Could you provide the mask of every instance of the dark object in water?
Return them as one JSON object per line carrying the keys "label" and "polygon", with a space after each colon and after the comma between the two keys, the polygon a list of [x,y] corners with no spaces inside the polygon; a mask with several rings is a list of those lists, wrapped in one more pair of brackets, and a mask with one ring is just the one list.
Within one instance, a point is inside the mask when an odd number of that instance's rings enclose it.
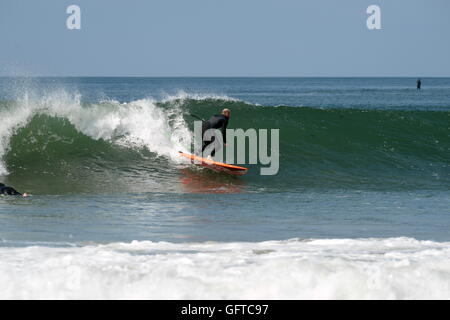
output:
{"label": "dark object in water", "polygon": [[2,183],[0,183],[0,195],[3,195],[26,196],[26,194],[23,195],[13,188],[7,186]]}

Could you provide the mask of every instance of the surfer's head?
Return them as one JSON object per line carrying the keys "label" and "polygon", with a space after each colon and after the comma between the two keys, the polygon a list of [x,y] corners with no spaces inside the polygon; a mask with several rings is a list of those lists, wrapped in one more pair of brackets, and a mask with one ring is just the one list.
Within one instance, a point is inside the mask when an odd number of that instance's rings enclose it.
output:
{"label": "surfer's head", "polygon": [[224,115],[228,118],[230,118],[231,112],[229,109],[226,108],[222,110],[222,115]]}

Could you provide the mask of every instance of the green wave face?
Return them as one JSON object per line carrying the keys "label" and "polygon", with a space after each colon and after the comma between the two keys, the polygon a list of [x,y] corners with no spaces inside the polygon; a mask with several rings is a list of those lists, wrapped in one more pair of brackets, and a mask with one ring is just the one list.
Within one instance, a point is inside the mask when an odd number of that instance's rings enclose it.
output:
{"label": "green wave face", "polygon": [[[11,135],[2,137],[5,151],[1,158],[8,172],[3,180],[21,185],[30,192],[56,194],[85,192],[89,193],[165,191],[183,192],[183,180],[187,174],[195,176],[196,181],[206,181],[250,191],[264,190],[273,192],[314,189],[375,189],[379,190],[446,189],[450,186],[450,113],[446,111],[370,110],[354,109],[322,109],[303,107],[264,107],[226,99],[186,99],[151,102],[151,106],[133,102],[128,104],[108,103],[80,106],[70,112],[61,107],[58,112],[42,109],[29,115],[26,121],[15,127]],[[188,114],[195,114],[205,119],[227,107],[232,111],[229,128],[280,129],[280,170],[276,176],[263,176],[259,174],[261,165],[250,165],[250,174],[236,179],[180,163],[174,155],[181,148],[189,151],[194,118]],[[10,104],[8,111],[15,110]],[[83,119],[83,113],[90,114]]]}
{"label": "green wave face", "polygon": [[[450,113],[445,111],[370,110],[352,109],[320,109],[304,107],[261,107],[231,102],[227,107],[231,108],[233,113],[230,127],[239,128],[280,128],[280,172],[278,177],[265,178],[278,185],[282,179],[284,188],[310,187],[353,188],[447,188],[450,184]],[[204,117],[217,110],[215,106],[194,104],[192,110]]]}

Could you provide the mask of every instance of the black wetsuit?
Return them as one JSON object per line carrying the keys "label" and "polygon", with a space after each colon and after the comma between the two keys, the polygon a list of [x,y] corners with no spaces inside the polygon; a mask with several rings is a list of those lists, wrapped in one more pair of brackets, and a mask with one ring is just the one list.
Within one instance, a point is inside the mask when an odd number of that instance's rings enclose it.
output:
{"label": "black wetsuit", "polygon": [[5,184],[0,183],[0,195],[17,195],[21,196],[22,194],[16,191],[14,188],[3,185]]}
{"label": "black wetsuit", "polygon": [[[226,130],[228,123],[228,119],[229,118],[224,115],[220,114],[221,115],[215,115],[211,117],[208,121],[203,122],[202,127],[202,135],[203,139],[202,148],[202,152],[204,151],[207,146],[215,141],[215,137],[214,135],[212,136],[210,141],[204,141],[204,136],[206,131],[210,129],[218,129],[221,131],[224,145],[226,142]],[[215,156],[215,149],[211,152],[211,156]]]}
{"label": "black wetsuit", "polygon": [[418,90],[422,89],[421,88],[421,81],[419,78],[416,82],[417,91]]}

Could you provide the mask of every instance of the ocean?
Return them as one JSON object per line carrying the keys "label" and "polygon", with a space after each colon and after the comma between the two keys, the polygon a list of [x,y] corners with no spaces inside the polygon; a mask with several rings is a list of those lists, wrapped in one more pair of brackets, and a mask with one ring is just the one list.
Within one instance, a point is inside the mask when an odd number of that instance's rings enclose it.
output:
{"label": "ocean", "polygon": [[[450,78],[422,78],[422,90],[416,90],[414,78],[129,78],[0,78],[0,182],[32,195],[26,198],[0,196],[0,299],[450,299]],[[230,129],[279,129],[279,172],[274,175],[260,175],[261,164],[248,164],[249,174],[237,177],[195,166],[181,159],[177,151],[191,152],[194,114],[204,119],[218,113],[224,108],[231,109]]]}

